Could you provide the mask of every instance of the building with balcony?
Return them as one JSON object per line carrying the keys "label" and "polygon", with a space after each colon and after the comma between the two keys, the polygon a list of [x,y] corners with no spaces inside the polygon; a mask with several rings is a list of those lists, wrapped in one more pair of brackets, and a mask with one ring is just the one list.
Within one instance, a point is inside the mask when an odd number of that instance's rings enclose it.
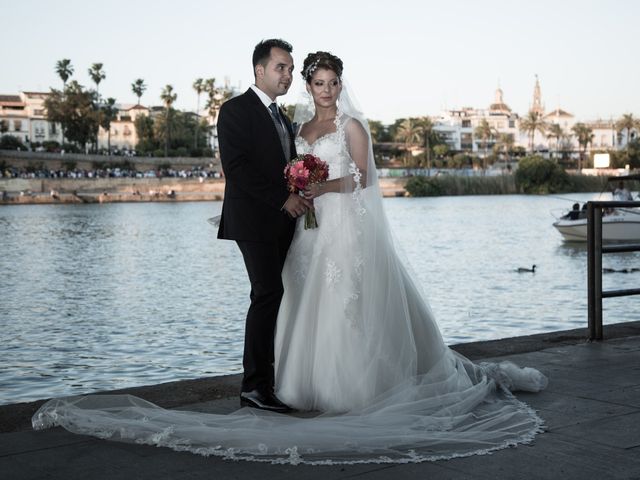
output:
{"label": "building with balcony", "polygon": [[45,92],[21,92],[17,95],[9,94],[0,94],[0,136],[9,135],[17,137],[29,148],[31,145],[49,141],[62,142],[62,134],[60,125],[47,120],[44,102],[50,94]]}

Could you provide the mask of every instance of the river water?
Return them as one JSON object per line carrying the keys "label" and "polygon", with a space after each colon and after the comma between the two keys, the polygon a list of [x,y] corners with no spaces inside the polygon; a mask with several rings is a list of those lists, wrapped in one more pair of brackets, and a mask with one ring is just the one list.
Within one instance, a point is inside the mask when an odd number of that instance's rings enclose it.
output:
{"label": "river water", "polygon": [[[220,202],[194,203],[154,203],[6,206],[0,208],[0,404],[207,376],[240,372],[244,317],[248,304],[249,286],[240,254],[233,242],[216,240],[216,229],[205,220],[221,211]],[[446,341],[451,344],[582,327],[586,327],[586,247],[564,243],[552,225],[551,210],[570,207],[572,202],[556,197],[514,195],[384,199],[384,203],[397,239],[429,299]],[[605,324],[640,319],[639,297],[604,299]],[[622,274],[605,274],[604,288],[638,288],[640,273]],[[605,255],[604,267],[618,268],[640,267],[640,253]],[[516,268],[537,265],[536,273],[516,273]],[[591,194],[576,194],[563,197],[581,200],[593,198]]]}

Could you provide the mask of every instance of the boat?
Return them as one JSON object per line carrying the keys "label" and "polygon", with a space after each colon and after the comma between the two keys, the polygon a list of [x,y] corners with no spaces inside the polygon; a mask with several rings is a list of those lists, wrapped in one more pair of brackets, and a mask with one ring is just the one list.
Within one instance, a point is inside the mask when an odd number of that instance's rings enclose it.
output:
{"label": "boat", "polygon": [[[603,210],[602,225],[602,242],[623,242],[640,240],[640,208],[612,208]],[[560,233],[565,241],[572,242],[587,242],[587,217],[586,204],[581,208],[577,202],[571,211],[556,219],[553,225]],[[624,194],[621,193],[622,187],[612,194],[612,201],[632,201],[632,197],[626,189]],[[627,180],[640,180],[640,175],[629,175],[625,176],[609,177],[608,182],[623,182]]]}

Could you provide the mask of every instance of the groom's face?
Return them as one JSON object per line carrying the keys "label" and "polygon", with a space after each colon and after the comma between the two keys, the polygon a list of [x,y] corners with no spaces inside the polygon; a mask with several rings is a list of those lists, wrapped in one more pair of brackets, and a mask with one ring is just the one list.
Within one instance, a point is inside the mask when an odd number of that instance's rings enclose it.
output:
{"label": "groom's face", "polygon": [[273,101],[278,96],[286,94],[290,87],[292,82],[292,75],[294,67],[292,56],[285,50],[275,47],[271,51],[270,57],[266,65],[258,64],[255,71],[256,75],[256,86],[268,95]]}

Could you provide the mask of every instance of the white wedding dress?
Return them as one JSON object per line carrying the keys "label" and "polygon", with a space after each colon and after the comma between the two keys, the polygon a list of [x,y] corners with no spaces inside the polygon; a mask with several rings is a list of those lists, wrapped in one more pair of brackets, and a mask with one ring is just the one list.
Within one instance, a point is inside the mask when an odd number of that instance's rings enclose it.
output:
{"label": "white wedding dress", "polygon": [[298,464],[413,462],[444,459],[483,453],[531,441],[543,424],[535,412],[515,398],[509,390],[539,391],[546,386],[547,378],[538,371],[508,363],[476,365],[445,346],[428,304],[409,271],[399,259],[384,215],[371,150],[367,172],[360,171],[350,157],[349,121],[365,123],[354,108],[344,113],[348,100],[341,97],[342,112],[336,120],[336,130],[309,145],[303,138],[297,138],[298,153],[312,153],[330,164],[330,178],[346,178],[344,192],[326,194],[314,199],[319,228],[305,231],[300,220],[283,272],[285,291],[279,315],[276,338],[276,391],[281,400],[303,411],[319,411],[317,416],[303,418],[243,408],[229,415],[166,410],[132,396],[92,396],[50,400],[32,417],[35,429],[60,425],[72,431],[110,439],[156,445],[226,458]]}

